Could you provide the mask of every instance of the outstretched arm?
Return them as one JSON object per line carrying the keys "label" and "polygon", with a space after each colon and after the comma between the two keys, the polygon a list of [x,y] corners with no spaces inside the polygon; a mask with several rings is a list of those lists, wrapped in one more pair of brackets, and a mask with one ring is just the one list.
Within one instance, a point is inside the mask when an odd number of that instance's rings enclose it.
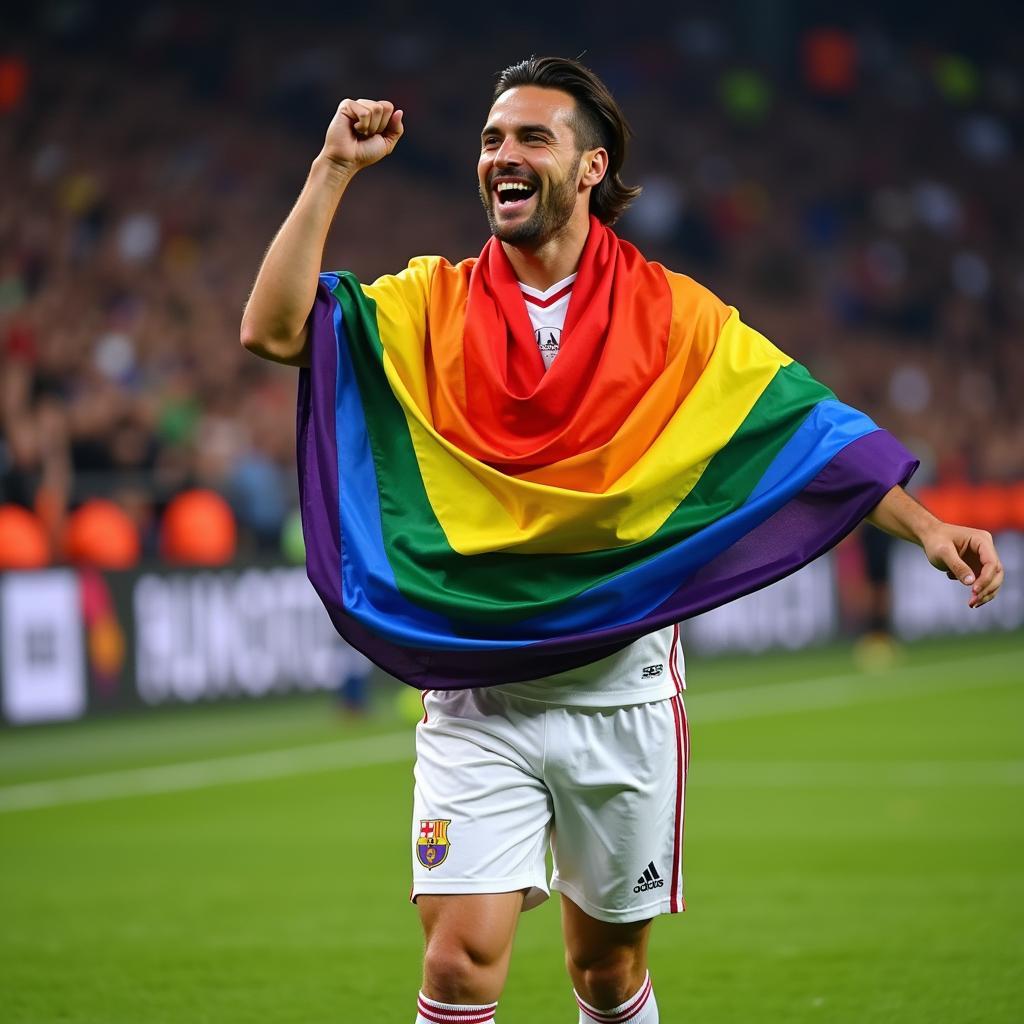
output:
{"label": "outstretched arm", "polygon": [[898,485],[889,491],[868,517],[869,521],[889,534],[920,544],[931,564],[972,589],[968,607],[978,607],[995,598],[1005,574],[989,532],[942,522],[912,498]]}
{"label": "outstretched arm", "polygon": [[291,365],[309,365],[309,335],[308,319],[314,302],[326,238],[340,200],[354,174],[391,153],[403,132],[402,113],[389,102],[345,99],[340,105],[327,131],[324,147],[314,162],[298,200],[267,251],[241,321],[241,342],[246,349],[264,358]]}

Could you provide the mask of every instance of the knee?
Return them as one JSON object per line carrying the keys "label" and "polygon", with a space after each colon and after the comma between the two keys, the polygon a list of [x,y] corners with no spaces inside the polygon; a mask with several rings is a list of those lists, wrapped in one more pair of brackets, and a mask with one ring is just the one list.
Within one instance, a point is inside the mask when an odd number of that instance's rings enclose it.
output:
{"label": "knee", "polygon": [[646,961],[642,951],[629,947],[619,947],[594,955],[567,952],[567,968],[581,997],[589,1003],[600,1008],[612,1008],[620,1005],[636,993],[643,982],[646,972]]}
{"label": "knee", "polygon": [[478,1004],[495,1001],[500,994],[500,975],[498,958],[491,955],[486,951],[450,938],[445,940],[434,940],[428,943],[424,958],[424,990],[428,996],[441,1002]]}

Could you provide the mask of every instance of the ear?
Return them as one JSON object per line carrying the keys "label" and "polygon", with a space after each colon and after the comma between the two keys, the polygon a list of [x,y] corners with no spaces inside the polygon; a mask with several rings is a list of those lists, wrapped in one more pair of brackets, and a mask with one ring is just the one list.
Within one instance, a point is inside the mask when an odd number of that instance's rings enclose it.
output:
{"label": "ear", "polygon": [[603,147],[592,150],[586,151],[581,155],[581,172],[580,185],[586,187],[596,187],[604,178],[608,168],[608,153]]}

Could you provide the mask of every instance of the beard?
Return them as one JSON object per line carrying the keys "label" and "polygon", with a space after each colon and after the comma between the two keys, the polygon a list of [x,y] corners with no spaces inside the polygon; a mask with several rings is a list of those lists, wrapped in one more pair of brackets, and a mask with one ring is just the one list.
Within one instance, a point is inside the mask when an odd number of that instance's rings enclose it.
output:
{"label": "beard", "polygon": [[481,189],[480,196],[491,232],[498,240],[509,244],[529,248],[538,248],[560,232],[570,221],[577,199],[577,187],[572,177],[568,176],[563,180],[552,185],[548,193],[543,195],[538,182],[531,180],[531,184],[537,184],[537,202],[533,213],[525,220],[512,224],[501,224],[495,216],[495,208],[498,202],[491,189],[485,194]]}

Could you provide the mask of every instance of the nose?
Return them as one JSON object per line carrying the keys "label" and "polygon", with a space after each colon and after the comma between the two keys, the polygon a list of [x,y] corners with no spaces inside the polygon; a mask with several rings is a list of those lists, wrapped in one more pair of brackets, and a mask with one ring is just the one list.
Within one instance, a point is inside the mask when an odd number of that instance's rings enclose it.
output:
{"label": "nose", "polygon": [[519,153],[517,140],[512,136],[506,136],[495,155],[494,161],[497,166],[512,166],[520,164],[522,162],[520,153]]}

